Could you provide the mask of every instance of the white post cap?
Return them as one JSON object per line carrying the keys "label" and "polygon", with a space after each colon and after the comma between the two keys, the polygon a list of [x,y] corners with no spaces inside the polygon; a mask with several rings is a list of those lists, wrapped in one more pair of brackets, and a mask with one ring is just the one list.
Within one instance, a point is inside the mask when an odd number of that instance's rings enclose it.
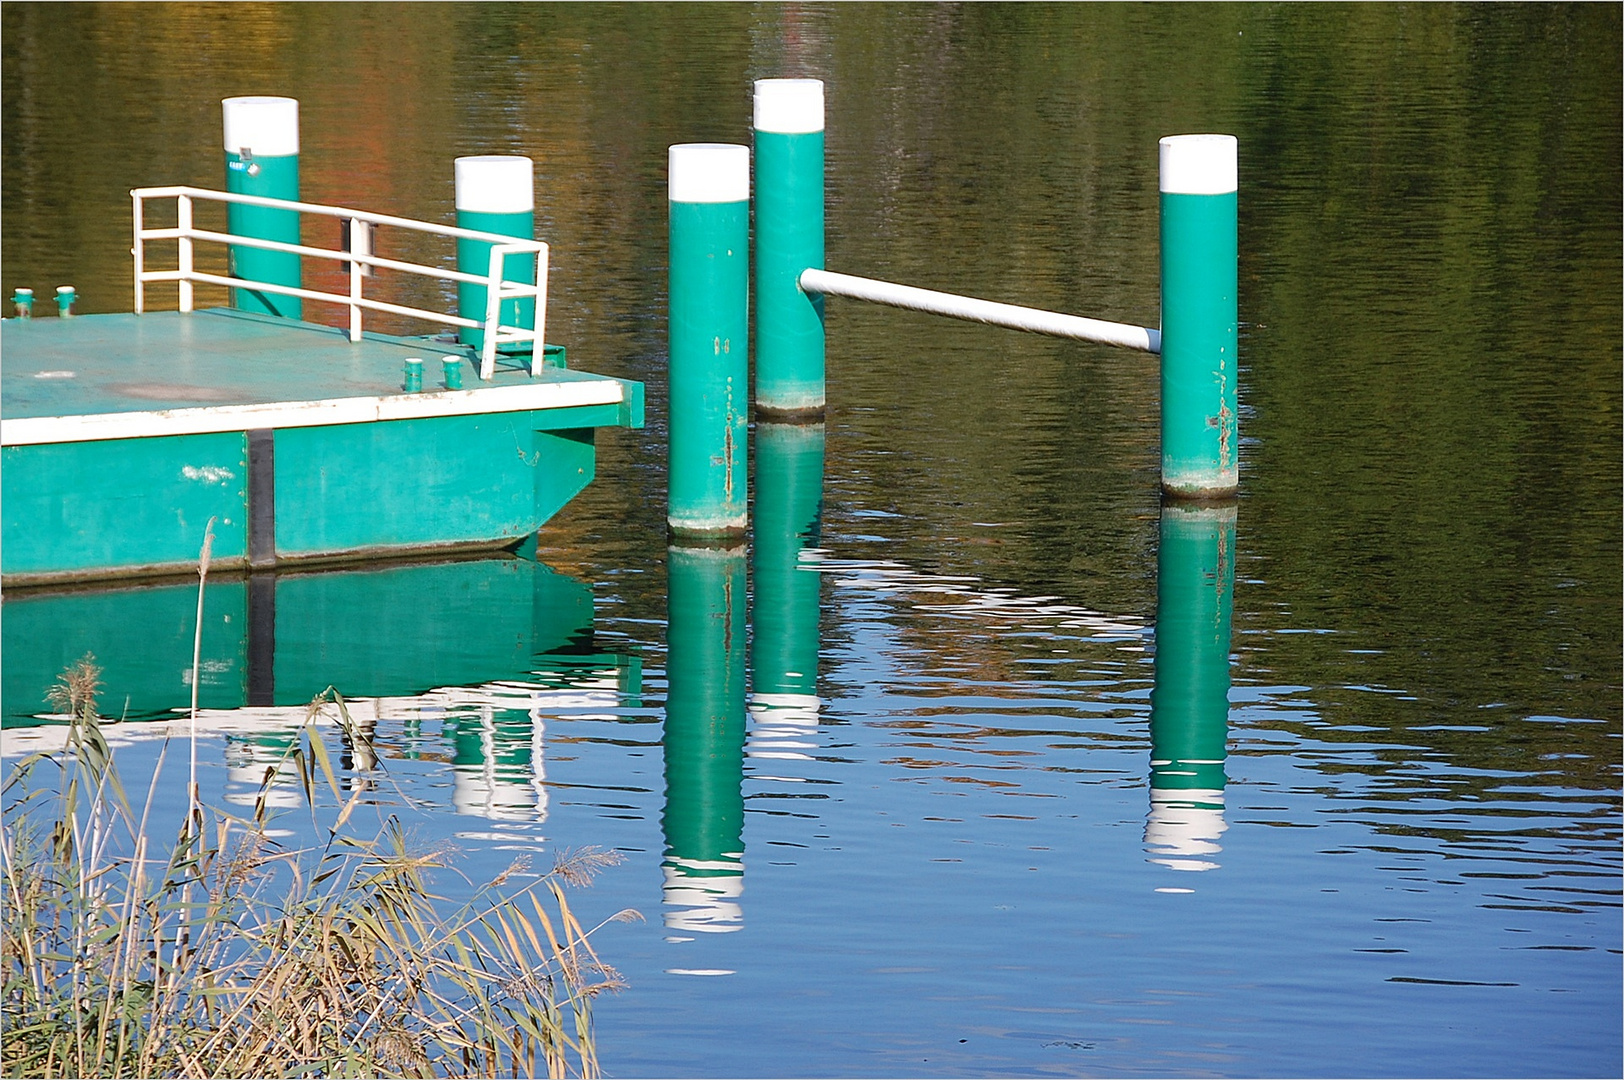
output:
{"label": "white post cap", "polygon": [[754,130],[788,134],[814,133],[824,131],[824,84],[820,79],[758,79],[754,84]]}
{"label": "white post cap", "polygon": [[455,209],[488,213],[521,213],[534,211],[534,171],[532,158],[516,155],[483,155],[454,158]]}
{"label": "white post cap", "polygon": [[1216,134],[1195,134],[1163,137],[1160,141],[1160,191],[1167,193],[1192,194],[1226,194],[1238,190],[1238,142],[1235,136]]}
{"label": "white post cap", "polygon": [[750,160],[748,147],[743,145],[715,143],[672,144],[669,148],[668,198],[671,202],[694,203],[728,203],[748,200],[750,193]]}
{"label": "white post cap", "polygon": [[288,97],[264,96],[245,96],[223,99],[223,145],[226,152],[239,153],[246,148],[256,157],[279,157],[299,154],[298,100]]}

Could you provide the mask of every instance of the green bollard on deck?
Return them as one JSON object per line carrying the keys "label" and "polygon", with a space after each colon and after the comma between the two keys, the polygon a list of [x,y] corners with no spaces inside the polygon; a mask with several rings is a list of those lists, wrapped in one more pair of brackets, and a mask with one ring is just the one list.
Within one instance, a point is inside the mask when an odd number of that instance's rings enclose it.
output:
{"label": "green bollard on deck", "polygon": [[[293,201],[300,199],[298,101],[287,97],[248,96],[223,99],[225,167],[227,192]],[[302,287],[300,255],[239,245],[228,245],[229,273],[235,277],[296,288]],[[297,211],[232,204],[227,207],[227,233],[290,244],[300,244],[300,216]],[[299,297],[246,287],[233,287],[230,302],[233,308],[297,319],[302,318],[302,301]]]}
{"label": "green bollard on deck", "polygon": [[747,527],[748,313],[749,148],[731,144],[677,144],[669,148],[669,355],[670,415],[668,462],[668,526],[673,537],[700,543],[741,539]]}
{"label": "green bollard on deck", "polygon": [[[534,240],[534,161],[525,156],[482,155],[454,159],[456,227],[528,240]],[[492,243],[460,237],[457,242],[457,267],[460,272],[487,277]],[[458,282],[458,314],[484,324],[488,292],[486,285]],[[533,329],[535,322],[535,299],[517,298],[503,301],[499,308],[499,324]],[[509,281],[535,284],[535,256],[527,253],[506,256],[503,263],[503,277]],[[459,328],[459,341],[478,351],[484,347],[484,329],[464,327]],[[528,342],[498,346],[502,353],[532,352]]]}
{"label": "green bollard on deck", "polygon": [[743,750],[745,733],[746,559],[743,546],[728,548],[668,548],[667,697],[663,737],[666,801],[662,817],[665,925],[677,941],[692,933],[724,933],[742,929],[742,911],[737,900],[743,889]]}
{"label": "green bollard on deck", "polygon": [[1162,488],[1173,498],[1214,499],[1234,495],[1238,485],[1237,379],[1238,277],[1237,242],[1237,140],[1232,135],[1176,135],[1160,139],[1161,290],[1162,294],[1161,381]]}
{"label": "green bollard on deck", "polygon": [[1173,502],[1165,504],[1161,514],[1154,678],[1151,699],[1151,807],[1144,838],[1153,861],[1181,870],[1206,870],[1217,866],[1207,857],[1219,852],[1218,838],[1226,829],[1223,816],[1227,745],[1236,508],[1233,503],[1215,506]]}
{"label": "green bollard on deck", "polygon": [[757,418],[794,422],[817,422],[825,412],[825,344],[822,294],[808,294],[799,287],[799,276],[808,268],[824,269],[824,85],[817,79],[758,79],[754,92],[756,293],[755,394]]}

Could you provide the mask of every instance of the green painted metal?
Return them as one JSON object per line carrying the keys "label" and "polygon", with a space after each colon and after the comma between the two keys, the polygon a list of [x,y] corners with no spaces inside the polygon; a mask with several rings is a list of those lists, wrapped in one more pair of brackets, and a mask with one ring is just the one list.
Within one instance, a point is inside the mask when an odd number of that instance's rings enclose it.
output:
{"label": "green painted metal", "polygon": [[[274,435],[276,547],[282,558],[332,558],[385,555],[465,544],[496,546],[521,542],[579,492],[594,474],[594,427],[643,425],[642,384],[624,382],[622,402],[511,413],[282,429]],[[372,335],[353,345],[339,331],[243,311],[91,316],[0,323],[7,368],[5,420],[288,401],[293,386],[308,400],[398,394],[403,360],[425,342]],[[237,566],[246,555],[247,435],[239,432],[4,447],[5,502],[0,564],[9,584],[40,577],[109,576],[195,566],[206,520],[216,517],[215,565]],[[542,382],[602,382],[600,376],[549,366]],[[528,372],[502,376],[530,383]],[[31,378],[38,372],[72,377]]]}
{"label": "green painted metal", "polygon": [[[190,670],[197,613],[196,575],[188,584],[49,594],[7,591],[0,626],[0,704],[0,726],[27,726],[38,716],[58,711],[47,704],[46,693],[61,672],[88,653],[102,670],[98,710],[103,716],[139,720],[158,718],[189,701]],[[199,705],[204,708],[234,708],[245,703],[247,596],[243,580],[211,580],[206,591],[200,660]]]}
{"label": "green painted metal", "polygon": [[1154,679],[1151,699],[1152,789],[1221,791],[1225,785],[1224,761],[1226,756],[1236,513],[1234,506],[1186,506],[1175,503],[1163,507],[1160,525]]}
{"label": "green painted metal", "polygon": [[214,518],[213,558],[223,566],[240,565],[247,548],[247,451],[245,434],[239,432],[158,438],[0,447],[0,481],[4,487],[4,513],[0,517],[0,553],[5,575],[71,575],[114,567],[182,569],[197,562],[207,523]]}
{"label": "green painted metal", "polygon": [[421,358],[407,358],[403,363],[403,373],[402,390],[407,393],[417,393],[423,390],[423,362]]}
{"label": "green painted metal", "polygon": [[18,319],[27,320],[32,318],[34,297],[33,290],[28,288],[19,287],[14,289],[12,300],[14,305],[15,317]]}
{"label": "green painted metal", "polygon": [[755,431],[755,491],[752,559],[754,597],[752,609],[752,695],[816,696],[817,691],[821,574],[801,563],[802,552],[819,544],[825,441],[825,425],[757,424]]}
{"label": "green painted metal", "polygon": [[756,270],[755,397],[758,416],[821,418],[825,405],[825,343],[822,294],[806,294],[797,283],[802,270],[824,267],[824,134],[820,132],[792,134],[756,131],[754,165]]}
{"label": "green painted metal", "polygon": [[[294,201],[300,199],[299,154],[244,159],[240,153],[226,151],[226,184],[228,192]],[[241,245],[228,245],[229,272],[236,277],[299,288],[302,284],[300,256],[291,253],[263,250]],[[300,216],[296,211],[244,205],[227,204],[227,230],[230,234],[299,245],[300,241]],[[248,288],[232,288],[231,305],[238,309],[297,319],[302,316],[302,299]]]}
{"label": "green painted metal", "polygon": [[568,649],[592,629],[593,609],[590,586],[527,559],[504,558],[280,576],[276,584],[275,703],[299,705],[332,684],[348,696],[412,696],[436,687],[476,685],[496,680],[526,678],[546,655]]}
{"label": "green painted metal", "polygon": [[77,300],[76,290],[70,286],[61,286],[56,289],[55,294],[59,317],[67,318],[74,316],[73,307]]}
{"label": "green painted metal", "polygon": [[[246,404],[400,394],[404,358],[460,351],[430,340],[368,333],[352,344],[341,329],[228,309],[211,309],[191,313],[99,314],[67,319],[0,320],[0,338],[7,378],[0,406],[5,419],[195,407],[212,404]],[[541,381],[598,381],[606,378],[551,363],[552,348]],[[499,372],[498,382],[533,382],[527,372]],[[29,377],[48,371],[72,371],[73,378]]]}
{"label": "green painted metal", "polygon": [[538,431],[543,413],[499,414],[283,429],[275,433],[276,486],[275,491],[276,544],[278,559],[329,557],[342,553],[380,553],[386,548],[421,549],[473,543],[517,543],[536,530],[594,477],[595,459],[591,428]]}
{"label": "green painted metal", "polygon": [[666,904],[691,910],[666,912],[667,926],[710,931],[737,929],[736,908],[729,900],[742,887],[743,817],[742,771],[745,730],[746,556],[743,548],[717,549],[671,547],[668,551],[668,692],[663,739],[665,763],[666,800],[662,823],[665,844]]}
{"label": "green painted metal", "polygon": [[[534,211],[500,213],[457,209],[457,227],[529,240],[534,239]],[[492,243],[460,237],[457,242],[457,267],[460,272],[488,276]],[[458,314],[484,324],[488,293],[487,286],[458,282]],[[535,300],[530,298],[504,300],[499,309],[500,324],[533,328],[535,323]],[[506,281],[535,284],[535,258],[533,254],[515,254],[503,258],[503,274]],[[481,328],[459,328],[459,340],[477,351],[483,347],[484,332]],[[499,346],[499,351],[506,353],[531,351],[527,342]]]}
{"label": "green painted metal", "polygon": [[1238,324],[1237,193],[1205,195],[1162,192],[1161,197],[1162,329],[1161,372],[1162,486],[1169,495],[1186,498],[1220,498],[1237,490],[1237,332]]}
{"label": "green painted metal", "polygon": [[674,535],[704,539],[742,536],[748,522],[746,454],[748,411],[747,319],[748,315],[748,199],[729,203],[669,203],[670,266],[669,327],[670,426],[668,482],[668,523]]}
{"label": "green painted metal", "polygon": [[[211,577],[205,597],[199,702],[204,708],[237,708],[246,704],[300,707],[330,684],[351,697],[408,697],[436,687],[535,679],[549,672],[564,683],[608,669],[619,672],[621,686],[635,690],[641,678],[633,659],[591,651],[593,607],[590,587],[526,559],[492,558],[361,570],[257,576],[253,579]],[[102,715],[140,720],[166,717],[188,701],[197,589],[195,580],[184,583],[70,592],[8,591],[0,624],[5,662],[0,671],[3,725],[29,724],[48,709],[43,695],[61,670],[89,652],[103,669]]]}
{"label": "green painted metal", "polygon": [[463,386],[463,360],[459,357],[443,357],[442,362],[442,378],[443,386],[449,390],[461,390]]}

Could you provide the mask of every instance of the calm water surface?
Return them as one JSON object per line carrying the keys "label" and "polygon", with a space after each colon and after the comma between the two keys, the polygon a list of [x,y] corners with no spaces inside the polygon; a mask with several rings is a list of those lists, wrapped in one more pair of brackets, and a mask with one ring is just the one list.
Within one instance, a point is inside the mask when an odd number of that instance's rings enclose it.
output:
{"label": "calm water surface", "polygon": [[[597,943],[630,984],[597,1011],[604,1064],[613,1075],[1032,1075],[1596,1076],[1620,1074],[1621,384],[1621,30],[1617,6],[228,6],[3,7],[3,287],[76,284],[89,312],[129,309],[128,188],[166,182],[220,186],[219,98],[281,92],[302,99],[305,198],[449,221],[453,156],[526,152],[538,161],[538,231],[555,245],[550,330],[578,367],[648,382],[648,428],[600,434],[598,481],[543,531],[539,563],[495,560],[211,585],[202,694],[210,713],[209,793],[231,806],[290,736],[293,708],[242,708],[249,662],[274,655],[275,698],[290,705],[335,682],[376,726],[378,814],[401,813],[425,841],[456,839],[471,877],[588,844],[627,855],[576,902],[589,918],[635,906],[646,921],[605,927]],[[1233,131],[1241,144],[1242,486],[1237,506],[1186,513],[1160,507],[1154,359],[830,300],[830,412],[823,429],[754,429],[754,543],[738,553],[667,551],[664,538],[664,148],[675,141],[747,141],[751,78],[814,75],[828,82],[829,268],[1148,325],[1157,318],[1156,138],[1167,133]],[[151,719],[187,702],[193,593],[182,587],[4,599],[7,723],[43,710],[37,690],[88,647],[108,668],[105,710]],[[150,769],[158,743],[132,723],[120,738],[126,774]],[[272,633],[249,617],[255,588],[276,590]]]}

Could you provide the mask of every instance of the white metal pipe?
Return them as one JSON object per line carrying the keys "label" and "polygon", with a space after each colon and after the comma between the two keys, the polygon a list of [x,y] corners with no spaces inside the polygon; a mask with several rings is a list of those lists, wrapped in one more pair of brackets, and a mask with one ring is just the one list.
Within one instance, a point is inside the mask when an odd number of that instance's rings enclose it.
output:
{"label": "white metal pipe", "polygon": [[290,210],[321,216],[340,218],[357,218],[364,221],[441,235],[517,245],[522,250],[535,250],[545,245],[543,241],[528,240],[508,235],[465,229],[352,209],[220,191],[183,185],[134,189],[131,195],[143,198],[171,198],[185,195],[204,200]]}
{"label": "white metal pipe", "polygon": [[[352,301],[351,296],[261,282],[246,282],[242,279],[194,270],[192,277],[193,282],[240,288],[249,286],[268,292],[327,302],[347,307]],[[420,318],[425,320],[459,326],[480,327],[482,323],[457,316],[399,305],[364,297],[354,302],[366,309]],[[148,281],[176,280],[176,271],[163,272],[148,272],[144,277]]]}
{"label": "white metal pipe", "polygon": [[191,233],[193,226],[193,209],[191,197],[182,195],[177,198],[178,264],[178,307],[181,312],[191,312],[194,307],[193,285],[190,276],[194,269],[194,257]]}
{"label": "white metal pipe", "polygon": [[839,296],[1051,336],[1102,343],[1159,354],[1162,334],[1156,329],[1111,322],[985,300],[810,268],[801,273],[798,283],[805,292]]}
{"label": "white metal pipe", "polygon": [[481,353],[481,380],[488,382],[494,377],[494,369],[497,331],[501,298],[500,291],[503,278],[503,265],[506,253],[500,245],[491,247],[486,296],[486,314]]}
{"label": "white metal pipe", "polygon": [[137,194],[132,192],[133,247],[131,252],[133,259],[135,279],[134,290],[134,314],[141,315],[144,309],[144,276],[143,199]]}
{"label": "white metal pipe", "polygon": [[[532,374],[539,374],[542,363],[549,247],[544,242],[314,204],[219,192],[185,186],[133,189],[135,284],[137,314],[144,309],[144,286],[147,282],[178,281],[181,289],[181,310],[189,311],[193,283],[217,284],[240,288],[248,284],[263,291],[343,305],[350,309],[350,341],[361,340],[361,309],[393,313],[454,326],[485,327],[487,347],[482,350],[482,379],[493,376],[496,342],[533,341]],[[192,199],[274,207],[350,219],[352,233],[358,232],[358,222],[382,224],[433,234],[492,242],[490,271],[484,276],[377,257],[369,252],[326,249],[196,229],[192,221]],[[351,262],[351,287],[346,296],[302,288],[233,278],[195,270],[191,243],[197,239],[293,253],[308,257]],[[484,322],[368,299],[361,295],[359,276],[368,267],[385,268],[447,280],[461,280],[486,285],[489,311]],[[177,239],[180,244],[180,267],[173,271],[145,271],[144,241],[154,239]],[[519,297],[536,297],[537,319],[535,329],[501,326],[497,317],[501,300]],[[180,222],[174,229],[143,229],[144,199],[176,197]],[[505,257],[524,253],[536,258],[536,283],[504,281],[500,275]]]}
{"label": "white metal pipe", "polygon": [[546,314],[547,280],[549,269],[549,250],[544,246],[535,253],[536,264],[535,277],[536,295],[534,325],[534,342],[532,350],[531,375],[536,378],[541,374],[544,360],[544,351]]}
{"label": "white metal pipe", "polygon": [[[455,270],[395,260],[338,249],[325,249],[193,228],[188,234],[192,239],[294,253],[306,257],[340,261],[359,262],[367,266],[423,275],[449,280],[488,284],[489,276],[463,273]],[[504,295],[533,296],[540,286],[523,282],[504,282]],[[528,253],[539,255],[545,251],[546,244],[536,245],[504,245],[505,254]],[[182,235],[177,229],[147,230],[143,235],[145,239],[176,239]]]}

